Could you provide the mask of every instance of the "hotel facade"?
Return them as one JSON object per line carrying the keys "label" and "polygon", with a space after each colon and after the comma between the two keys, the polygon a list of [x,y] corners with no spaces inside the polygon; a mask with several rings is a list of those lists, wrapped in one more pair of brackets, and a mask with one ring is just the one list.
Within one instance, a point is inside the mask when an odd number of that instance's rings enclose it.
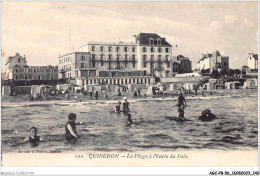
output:
{"label": "hotel facade", "polygon": [[121,42],[117,43],[91,42],[85,44],[80,47],[80,52],[69,53],[59,57],[59,78],[64,78],[75,79],[77,85],[83,85],[88,84],[92,85],[117,84],[123,85],[126,84],[137,84],[154,83],[156,79],[167,77],[172,77],[172,46],[167,42],[165,38],[161,38],[159,35],[150,33],[141,33],[135,37],[135,42],[129,43],[125,43]]}

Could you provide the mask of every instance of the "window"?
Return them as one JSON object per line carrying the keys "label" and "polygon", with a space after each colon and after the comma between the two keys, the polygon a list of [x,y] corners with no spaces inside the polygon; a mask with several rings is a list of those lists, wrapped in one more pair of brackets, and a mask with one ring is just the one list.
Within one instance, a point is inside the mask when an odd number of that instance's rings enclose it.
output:
{"label": "window", "polygon": [[132,55],[133,68],[134,66],[135,68],[135,55]]}
{"label": "window", "polygon": [[158,55],[158,62],[161,62],[161,55]]}
{"label": "window", "polygon": [[38,80],[41,80],[41,78],[39,74],[38,76]]}
{"label": "window", "polygon": [[133,78],[133,83],[135,83],[135,78]]}
{"label": "window", "polygon": [[150,67],[153,68],[154,66],[154,55],[151,55],[150,63]]}
{"label": "window", "polygon": [[103,66],[104,62],[103,61],[103,54],[101,54],[100,57],[101,66]]}
{"label": "window", "polygon": [[158,52],[161,53],[162,49],[160,48],[158,48]]}
{"label": "window", "polygon": [[149,40],[149,45],[154,45],[154,40],[155,39],[151,38]]}
{"label": "window", "polygon": [[169,72],[168,69],[165,73],[165,77],[169,77]]}
{"label": "window", "polygon": [[132,52],[135,52],[135,47],[132,47]]}
{"label": "window", "polygon": [[116,51],[119,52],[120,51],[120,47],[116,47]]}
{"label": "window", "polygon": [[15,76],[15,80],[18,80],[18,76]]}
{"label": "window", "polygon": [[95,46],[92,46],[92,51],[95,51]]}
{"label": "window", "polygon": [[18,60],[19,63],[21,61],[19,57]]}
{"label": "window", "polygon": [[167,68],[169,68],[170,67],[169,56],[170,55],[166,55],[166,60]]}
{"label": "window", "polygon": [[109,53],[108,60],[112,60],[112,55],[110,54]]}
{"label": "window", "polygon": [[154,60],[154,55],[151,55],[151,60],[149,61],[153,62]]}
{"label": "window", "polygon": [[81,61],[85,61],[85,56],[81,56]]}
{"label": "window", "polygon": [[24,72],[28,72],[28,69],[24,69]]}
{"label": "window", "polygon": [[15,72],[18,73],[18,69],[15,69]]}
{"label": "window", "polygon": [[109,69],[111,69],[111,63],[112,55],[110,53],[108,60],[109,60],[108,65]]}
{"label": "window", "polygon": [[52,76],[51,74],[51,80],[55,79],[54,78],[53,74]]}
{"label": "window", "polygon": [[150,51],[153,52],[154,52],[154,48],[152,46]]}
{"label": "window", "polygon": [[42,72],[45,72],[45,69],[42,69]]}
{"label": "window", "polygon": [[29,79],[28,78],[26,74],[25,76],[25,80]]}
{"label": "window", "polygon": [[109,53],[110,52],[112,51],[112,47],[110,45],[108,48]]}
{"label": "window", "polygon": [[157,40],[157,44],[160,45],[161,45],[161,39],[159,37]]}
{"label": "window", "polygon": [[165,52],[168,53],[169,53],[169,48],[165,48]]}
{"label": "window", "polygon": [[146,67],[147,56],[145,55],[143,55],[143,67]]}
{"label": "window", "polygon": [[100,51],[103,51],[103,46],[100,46]]}
{"label": "window", "polygon": [[120,69],[120,61],[119,61],[120,59],[120,55],[117,55],[117,68],[115,69]]}
{"label": "window", "polygon": [[54,72],[54,69],[51,69],[51,72]]}
{"label": "window", "polygon": [[36,69],[33,69],[34,74],[36,71]]}
{"label": "window", "polygon": [[92,67],[95,67],[95,54],[92,54],[92,62],[91,60]]}
{"label": "window", "polygon": [[84,68],[84,63],[81,63],[81,68]]}
{"label": "window", "polygon": [[143,47],[143,52],[146,52],[146,47]]}
{"label": "window", "polygon": [[127,47],[124,47],[124,52],[127,52]]}
{"label": "window", "polygon": [[129,56],[125,55],[125,67],[127,67],[127,57]]}
{"label": "window", "polygon": [[158,61],[157,59],[158,62],[158,66],[160,70],[161,67],[161,55],[158,55]]}

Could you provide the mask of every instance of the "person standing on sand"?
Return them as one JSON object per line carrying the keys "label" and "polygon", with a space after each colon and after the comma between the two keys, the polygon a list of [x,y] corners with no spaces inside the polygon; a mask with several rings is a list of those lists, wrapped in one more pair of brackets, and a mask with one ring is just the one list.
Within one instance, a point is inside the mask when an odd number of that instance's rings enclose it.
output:
{"label": "person standing on sand", "polygon": [[96,90],[95,95],[96,101],[98,98],[98,90],[97,92]]}
{"label": "person standing on sand", "polygon": [[90,89],[89,93],[91,100],[92,98],[92,91]]}

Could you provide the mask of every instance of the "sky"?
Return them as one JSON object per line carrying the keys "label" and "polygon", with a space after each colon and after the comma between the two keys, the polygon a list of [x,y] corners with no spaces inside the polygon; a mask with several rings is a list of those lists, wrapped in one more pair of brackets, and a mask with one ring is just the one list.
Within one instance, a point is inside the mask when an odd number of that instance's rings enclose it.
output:
{"label": "sky", "polygon": [[193,70],[203,53],[211,52],[217,50],[224,56],[229,56],[230,68],[239,68],[243,65],[246,65],[246,59],[249,53],[258,53],[258,9],[257,2],[2,2],[2,67],[9,56],[13,56],[17,53],[26,56],[27,64],[31,66],[48,65],[58,65],[58,56],[73,50],[79,52],[80,46],[88,42],[129,42],[135,41],[133,35],[137,35],[142,32],[156,33],[165,38],[173,47],[173,57],[180,54],[189,58],[192,62]]}

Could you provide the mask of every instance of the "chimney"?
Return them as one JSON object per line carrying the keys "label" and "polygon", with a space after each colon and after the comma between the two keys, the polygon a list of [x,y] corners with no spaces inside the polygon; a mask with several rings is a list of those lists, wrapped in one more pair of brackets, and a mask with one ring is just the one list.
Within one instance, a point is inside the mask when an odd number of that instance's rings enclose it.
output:
{"label": "chimney", "polygon": [[26,56],[24,54],[24,59],[26,62]]}

